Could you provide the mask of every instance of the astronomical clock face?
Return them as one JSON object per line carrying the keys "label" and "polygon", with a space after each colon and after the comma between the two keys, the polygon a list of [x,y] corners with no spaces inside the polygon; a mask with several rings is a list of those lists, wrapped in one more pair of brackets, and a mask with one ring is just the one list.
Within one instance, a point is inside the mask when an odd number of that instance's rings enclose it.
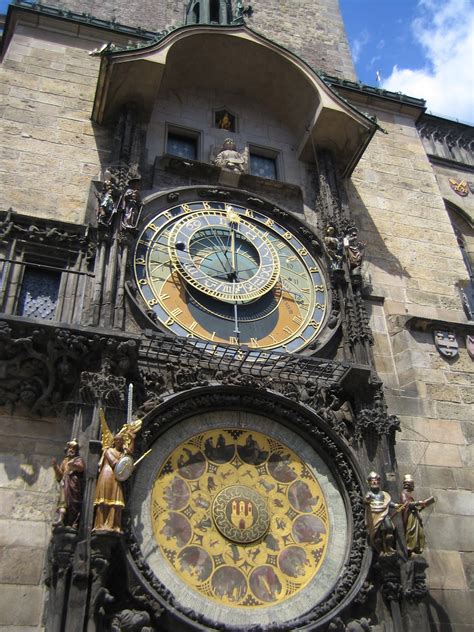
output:
{"label": "astronomical clock face", "polygon": [[291,620],[308,610],[308,603],[315,603],[324,596],[339,576],[347,543],[347,523],[343,501],[326,465],[302,438],[264,417],[235,411],[197,415],[173,428],[160,438],[156,448],[162,451],[158,459],[145,461],[137,473],[137,483],[132,510],[138,523],[144,557],[160,580],[181,604],[216,620],[239,623],[243,615],[250,625],[265,622],[270,615],[273,621]]}
{"label": "astronomical clock face", "polygon": [[208,200],[177,205],[158,214],[147,223],[138,240],[134,258],[135,278],[142,298],[161,326],[176,335],[220,343],[246,345],[250,348],[295,352],[312,342],[320,333],[328,311],[327,287],[320,264],[290,230],[262,212],[236,204],[229,204]]}

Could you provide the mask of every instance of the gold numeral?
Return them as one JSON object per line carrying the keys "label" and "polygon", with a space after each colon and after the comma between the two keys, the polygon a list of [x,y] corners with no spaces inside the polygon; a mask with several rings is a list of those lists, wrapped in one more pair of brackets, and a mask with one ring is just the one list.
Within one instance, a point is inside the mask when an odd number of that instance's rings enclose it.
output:
{"label": "gold numeral", "polygon": [[252,210],[250,209],[246,209],[245,212],[245,216],[252,218],[254,217],[254,214]]}
{"label": "gold numeral", "polygon": [[320,323],[319,323],[313,319],[313,320],[310,321],[309,325],[317,329],[319,329],[320,325]]}
{"label": "gold numeral", "polygon": [[251,346],[257,347],[259,346],[258,342],[256,338],[251,338],[250,343]]}
{"label": "gold numeral", "polygon": [[293,333],[290,327],[286,326],[283,329],[286,333],[291,334]]}
{"label": "gold numeral", "polygon": [[294,316],[292,320],[298,325],[300,325],[302,322],[302,318],[298,316]]}
{"label": "gold numeral", "polygon": [[238,343],[238,339],[236,337],[230,336],[229,339],[229,344],[237,345]]}
{"label": "gold numeral", "polygon": [[270,334],[269,336],[272,341],[276,343],[278,342],[276,338],[272,335]]}
{"label": "gold numeral", "polygon": [[160,230],[158,229],[160,228],[153,223],[150,223],[149,226],[150,229],[156,231]]}
{"label": "gold numeral", "polygon": [[305,256],[308,255],[308,251],[304,248],[300,248],[299,250],[298,248],[298,252],[301,256]]}
{"label": "gold numeral", "polygon": [[316,267],[310,267],[309,270],[311,273],[318,273],[319,271],[320,270]]}
{"label": "gold numeral", "polygon": [[293,236],[291,232],[287,231],[283,234],[283,238],[285,238],[287,240],[291,240]]}
{"label": "gold numeral", "polygon": [[170,312],[171,316],[175,317],[175,318],[182,314],[182,310],[180,308],[176,308]]}
{"label": "gold numeral", "polygon": [[197,322],[195,321],[193,321],[193,322],[189,327],[190,330],[193,331],[195,330],[197,326]]}
{"label": "gold numeral", "polygon": [[192,212],[192,210],[189,204],[181,204],[183,212],[188,213]]}
{"label": "gold numeral", "polygon": [[210,202],[204,201],[203,204],[203,208],[206,210],[211,210],[212,207],[211,206],[209,203]]}
{"label": "gold numeral", "polygon": [[143,278],[138,281],[139,285],[144,286],[142,285],[146,285],[148,284],[148,280]]}
{"label": "gold numeral", "polygon": [[145,265],[145,263],[146,263],[144,258],[139,258],[135,260],[135,264],[140,265]]}
{"label": "gold numeral", "polygon": [[174,319],[170,318],[169,318],[165,321],[165,325],[169,327],[170,327],[175,323]]}
{"label": "gold numeral", "polygon": [[152,299],[148,301],[148,305],[151,307],[152,307],[158,304],[158,300],[156,299]]}
{"label": "gold numeral", "polygon": [[269,218],[268,218],[265,223],[266,225],[271,227],[272,226],[273,226],[275,222],[274,221],[273,219]]}
{"label": "gold numeral", "polygon": [[170,295],[166,293],[164,293],[159,295],[159,299],[163,301],[166,300],[170,298]]}
{"label": "gold numeral", "polygon": [[287,263],[288,262],[296,261],[297,260],[296,256],[291,256],[286,259]]}

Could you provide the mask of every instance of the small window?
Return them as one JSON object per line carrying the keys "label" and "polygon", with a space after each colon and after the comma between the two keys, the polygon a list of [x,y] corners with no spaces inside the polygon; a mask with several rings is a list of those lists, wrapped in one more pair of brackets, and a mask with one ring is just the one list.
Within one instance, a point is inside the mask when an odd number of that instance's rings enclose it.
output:
{"label": "small window", "polygon": [[275,153],[270,151],[250,148],[250,174],[267,179],[278,180],[277,163],[277,157]]}
{"label": "small window", "polygon": [[170,128],[169,127],[167,138],[167,153],[179,157],[194,160],[198,160],[198,143],[199,137],[198,133],[192,131]]}
{"label": "small window", "polygon": [[61,272],[38,268],[34,268],[26,266],[24,272],[18,303],[17,313],[22,316],[46,320],[55,320],[58,303],[59,290],[61,279]]}

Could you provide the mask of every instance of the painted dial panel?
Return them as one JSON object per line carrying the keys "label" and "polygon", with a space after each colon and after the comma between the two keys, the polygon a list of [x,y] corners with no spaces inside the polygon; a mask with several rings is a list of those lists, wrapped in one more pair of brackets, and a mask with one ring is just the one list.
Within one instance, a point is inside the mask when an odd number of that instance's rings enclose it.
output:
{"label": "painted dial panel", "polygon": [[177,205],[158,214],[147,223],[137,242],[134,255],[135,278],[142,298],[148,309],[153,311],[158,323],[175,335],[215,342],[243,345],[253,348],[295,352],[310,344],[320,334],[328,308],[328,297],[325,279],[319,263],[292,232],[264,213],[239,205],[213,201],[200,201]]}
{"label": "painted dial panel", "polygon": [[326,499],[315,475],[295,452],[283,443],[260,432],[224,427],[196,435],[181,443],[169,456],[161,468],[153,485],[151,514],[156,544],[174,572],[194,591],[206,598],[224,605],[252,610],[283,602],[295,596],[313,580],[320,570],[326,553],[331,527]]}

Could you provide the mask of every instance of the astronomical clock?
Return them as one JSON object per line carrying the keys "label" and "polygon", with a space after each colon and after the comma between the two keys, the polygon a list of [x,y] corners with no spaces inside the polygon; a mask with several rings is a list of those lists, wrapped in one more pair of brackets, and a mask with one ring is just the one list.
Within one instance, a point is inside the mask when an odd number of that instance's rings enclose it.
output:
{"label": "astronomical clock", "polygon": [[[343,602],[348,590],[336,590],[340,582],[353,586],[362,558],[351,559],[355,516],[348,508],[350,495],[356,493],[358,483],[355,465],[337,437],[317,414],[285,396],[256,388],[254,383],[239,381],[239,372],[230,379],[201,380],[192,378],[180,395],[164,395],[144,418],[144,452],[151,450],[134,475],[129,509],[135,537],[134,562],[156,598],[170,602],[190,629],[269,629],[299,629]],[[150,202],[138,230],[132,256],[135,303],[160,331],[191,343],[203,362],[207,354],[222,355],[232,371],[228,349],[251,357],[273,376],[264,358],[272,354],[289,361],[292,354],[310,353],[325,346],[335,332],[327,324],[334,317],[330,280],[320,240],[289,213],[238,194],[193,196],[193,192],[182,190],[170,197],[162,196]],[[176,374],[191,372],[185,352]],[[345,479],[335,466],[335,458],[345,469]]]}
{"label": "astronomical clock", "polygon": [[148,216],[136,244],[133,261],[135,280],[140,298],[139,305],[151,315],[159,328],[174,335],[214,342],[245,346],[253,349],[298,352],[314,342],[322,332],[329,313],[328,284],[322,263],[301,240],[301,236],[295,230],[270,214],[249,204],[217,201],[211,197],[207,199],[176,204]]}

